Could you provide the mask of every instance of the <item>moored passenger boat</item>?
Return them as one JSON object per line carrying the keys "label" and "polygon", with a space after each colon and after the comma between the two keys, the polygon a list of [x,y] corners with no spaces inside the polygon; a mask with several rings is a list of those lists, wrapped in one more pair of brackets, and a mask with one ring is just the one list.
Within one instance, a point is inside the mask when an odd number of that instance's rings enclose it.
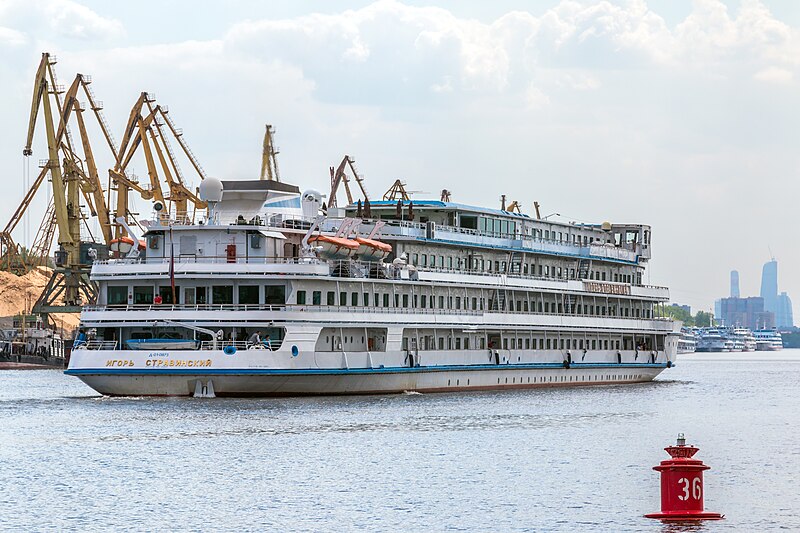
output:
{"label": "moored passenger boat", "polygon": [[[658,317],[655,307],[669,301],[668,289],[641,283],[652,245],[649,226],[634,224],[579,224],[548,221],[506,211],[439,201],[422,201],[408,202],[372,202],[370,217],[357,217],[355,205],[319,216],[320,196],[312,191],[302,194],[302,213],[251,212],[240,203],[225,201],[226,182],[216,194],[213,181],[205,180],[205,195],[212,207],[208,219],[196,225],[153,219],[144,235],[145,253],[132,248],[128,256],[94,263],[91,276],[98,286],[98,303],[82,310],[82,327],[96,331],[94,340],[75,346],[67,372],[105,395],[318,395],[470,390],[647,382],[674,363],[680,335],[671,320]],[[253,182],[252,196],[267,193],[271,182]],[[242,198],[243,182],[236,182],[237,198]]]}
{"label": "moored passenger boat", "polygon": [[756,349],[759,351],[777,351],[783,349],[783,342],[781,333],[774,329],[763,329],[761,330],[757,330],[753,332],[756,342]]}

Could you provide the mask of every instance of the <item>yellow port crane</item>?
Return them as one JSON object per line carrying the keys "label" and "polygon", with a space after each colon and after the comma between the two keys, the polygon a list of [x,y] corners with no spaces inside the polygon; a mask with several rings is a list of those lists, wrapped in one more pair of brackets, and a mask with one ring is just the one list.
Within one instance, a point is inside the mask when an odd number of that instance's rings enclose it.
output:
{"label": "yellow port crane", "polygon": [[[89,177],[80,173],[75,159],[73,143],[66,124],[71,110],[75,109],[74,90],[69,103],[62,104],[60,94],[64,92],[63,87],[58,84],[54,69],[55,58],[44,52],[35,77],[26,145],[22,152],[26,156],[32,155],[32,145],[38,116],[41,111],[46,133],[48,158],[42,162],[43,169],[18,210],[20,216],[30,203],[45,176],[49,173],[52,185],[53,212],[58,233],[59,250],[55,254],[55,269],[47,286],[34,306],[33,312],[78,311],[82,302],[94,300],[96,289],[88,278],[88,265],[81,259],[81,224],[83,217],[81,210],[81,182]],[[51,99],[55,101],[60,122],[56,130]],[[58,155],[63,152],[66,171],[62,170]],[[77,90],[78,78],[71,88]],[[63,304],[57,300],[63,297]],[[80,133],[85,136],[85,128]],[[85,243],[91,246],[96,243]]]}
{"label": "yellow port crane", "polygon": [[[109,174],[117,189],[117,201],[115,217],[128,218],[131,214],[129,210],[129,192],[134,189],[145,200],[154,200],[167,206],[166,202],[170,201],[169,211],[177,218],[189,219],[189,202],[193,204],[194,210],[207,208],[207,204],[199,198],[198,193],[188,188],[168,137],[168,133],[176,140],[196,171],[201,180],[205,179],[205,172],[195,156],[184,140],[182,130],[176,127],[170,117],[168,107],[155,104],[155,97],[150,93],[142,92],[131,110],[126,128],[120,145],[115,168],[109,170]],[[143,187],[134,179],[126,175],[126,169],[140,146],[144,157],[149,179],[149,187]],[[160,173],[167,185],[168,192],[166,196],[161,185]],[[117,238],[121,236],[122,228],[117,227]]]}
{"label": "yellow port crane", "polygon": [[279,151],[275,146],[274,141],[275,130],[272,125],[267,124],[263,141],[262,156],[262,160],[260,180],[272,180],[281,182],[276,157]]}
{"label": "yellow port crane", "polygon": [[400,200],[405,201],[410,201],[410,197],[405,187],[405,184],[398,178],[386,192],[383,196],[383,200],[388,201],[396,201]]}
{"label": "yellow port crane", "polygon": [[363,176],[359,175],[356,169],[354,160],[349,155],[345,155],[343,159],[337,168],[330,167],[331,187],[329,195],[329,207],[337,207],[337,192],[340,184],[344,184],[348,205],[353,203],[353,196],[350,189],[349,180],[346,170],[348,166],[353,174],[354,178],[362,193],[365,201],[370,199],[363,182]]}

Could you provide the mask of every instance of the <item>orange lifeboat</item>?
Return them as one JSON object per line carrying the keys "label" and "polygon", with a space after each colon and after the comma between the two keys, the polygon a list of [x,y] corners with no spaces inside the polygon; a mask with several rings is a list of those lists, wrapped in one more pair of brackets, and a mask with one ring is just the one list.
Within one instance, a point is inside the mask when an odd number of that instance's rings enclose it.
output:
{"label": "orange lifeboat", "polygon": [[308,239],[308,243],[316,243],[321,249],[319,253],[320,257],[327,259],[341,260],[349,258],[358,250],[360,245],[356,242],[352,240],[344,238],[321,235],[317,235]]}
{"label": "orange lifeboat", "polygon": [[[136,241],[128,236],[124,236],[116,239],[112,239],[109,243],[109,250],[113,252],[117,252],[124,255],[131,251]],[[139,239],[138,244],[138,248],[140,251],[145,249],[145,242]]]}
{"label": "orange lifeboat", "polygon": [[360,259],[364,261],[382,261],[386,256],[392,252],[392,246],[383,242],[366,238],[356,237],[355,240],[359,246],[357,252]]}

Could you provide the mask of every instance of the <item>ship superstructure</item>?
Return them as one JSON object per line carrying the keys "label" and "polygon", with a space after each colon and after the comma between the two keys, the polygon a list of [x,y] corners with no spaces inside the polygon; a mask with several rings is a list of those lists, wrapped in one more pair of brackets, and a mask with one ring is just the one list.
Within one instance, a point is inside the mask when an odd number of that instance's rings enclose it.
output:
{"label": "ship superstructure", "polygon": [[275,192],[267,182],[225,182],[218,207],[202,222],[191,226],[158,215],[143,236],[142,252],[94,263],[91,277],[99,286],[98,303],[82,310],[82,327],[94,336],[74,349],[67,374],[76,375],[101,393],[115,395],[285,395],[373,393],[462,390],[646,382],[674,363],[680,335],[671,320],[659,318],[655,307],[669,301],[668,289],[642,284],[651,246],[650,226],[633,224],[577,224],[536,219],[521,214],[442,201],[373,202],[367,210],[356,204],[319,216],[319,193],[292,191],[283,183],[280,192],[301,197],[302,208],[291,212],[263,211],[264,199]]}

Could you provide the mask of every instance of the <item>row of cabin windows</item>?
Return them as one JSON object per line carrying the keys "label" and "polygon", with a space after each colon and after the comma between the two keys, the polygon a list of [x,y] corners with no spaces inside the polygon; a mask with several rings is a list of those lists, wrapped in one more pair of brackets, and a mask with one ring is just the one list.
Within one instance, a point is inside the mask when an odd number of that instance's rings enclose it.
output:
{"label": "row of cabin windows", "polygon": [[[525,349],[554,350],[630,350],[635,349],[648,350],[652,349],[652,343],[650,338],[640,338],[637,343],[634,338],[618,339],[551,338],[511,338],[505,337],[502,341],[502,349],[508,350]],[[470,337],[438,336],[424,335],[419,338],[421,350],[446,350],[470,349]],[[483,337],[479,337],[473,344],[474,349],[485,349],[487,340]],[[414,346],[413,338],[404,337],[402,343],[402,350],[408,350],[409,346]],[[489,349],[501,348],[490,342]],[[659,349],[663,349],[663,343],[659,342]]]}
{"label": "row of cabin windows", "polygon": [[[436,309],[438,300],[438,309],[473,310],[485,310],[486,299],[474,297],[449,296],[394,294],[394,307],[403,307],[424,308]],[[391,295],[374,293],[371,300],[369,293],[327,291],[325,304],[331,306],[343,306],[390,307]],[[652,312],[650,308],[645,309],[602,305],[576,304],[571,305],[571,312],[576,314],[583,310],[583,315],[614,316],[650,318]],[[535,300],[518,300],[508,299],[508,311],[564,314],[564,303]],[[296,294],[296,304],[305,306],[308,302],[306,290],[298,290]],[[322,305],[322,291],[313,291],[311,305]],[[489,309],[504,310],[506,306],[490,298]]]}
{"label": "row of cabin windows", "polygon": [[236,302],[234,298],[234,285],[221,285],[189,287],[175,285],[175,302],[173,296],[172,286],[166,286],[107,286],[106,296],[108,305],[120,305],[129,303],[129,294],[131,303],[136,304],[153,304],[159,295],[163,304],[226,304],[257,305],[263,303],[271,305],[282,305],[286,303],[285,286],[264,285],[264,298],[261,302],[261,285],[239,285],[236,289]]}
{"label": "row of cabin windows", "polygon": [[[468,260],[458,257],[446,257],[441,255],[413,253],[411,257],[413,265],[425,267],[436,267],[454,269],[470,268],[474,271],[497,272],[511,272],[524,275],[564,279],[577,279],[577,273],[575,268],[560,267],[548,265],[529,263],[509,263],[505,261],[472,258],[471,266]],[[630,274],[623,274],[596,270],[588,272],[588,279],[603,281],[621,282],[631,284],[634,280],[634,276]]]}

